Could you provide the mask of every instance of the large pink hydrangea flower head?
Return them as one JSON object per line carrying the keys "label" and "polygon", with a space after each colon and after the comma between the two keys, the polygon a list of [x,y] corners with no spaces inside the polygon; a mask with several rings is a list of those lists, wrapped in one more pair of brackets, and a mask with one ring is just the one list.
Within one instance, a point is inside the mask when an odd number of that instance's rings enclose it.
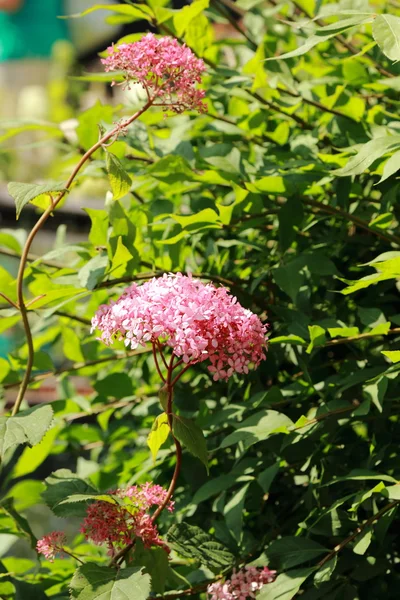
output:
{"label": "large pink hydrangea flower head", "polygon": [[217,287],[211,283],[206,284],[195,278],[177,273],[154,278],[141,285],[132,284],[117,300],[107,305],[101,305],[92,320],[92,331],[97,329],[101,331],[100,339],[109,346],[115,339],[123,340],[126,346],[134,349],[149,342],[169,347],[186,364],[193,364],[207,360],[214,380],[227,379],[235,373],[248,373],[250,365],[256,368],[266,357],[267,339],[267,328],[255,314],[241,306],[235,297],[224,287]]}
{"label": "large pink hydrangea flower head", "polygon": [[[137,486],[132,486],[125,489],[118,489],[108,493],[111,501],[102,500],[96,501],[88,506],[86,515],[80,530],[86,538],[98,545],[107,545],[109,555],[114,556],[116,552],[132,542],[139,537],[147,549],[153,546],[159,546],[169,553],[168,545],[160,538],[157,527],[148,511],[151,507],[162,505],[167,496],[167,491],[160,486],[147,483]],[[169,502],[167,506],[169,511],[173,511],[173,502]],[[111,500],[114,496],[114,502]]]}
{"label": "large pink hydrangea flower head", "polygon": [[257,594],[265,584],[270,583],[275,580],[276,572],[265,567],[261,570],[251,566],[246,566],[238,571],[234,570],[232,576],[224,582],[216,582],[208,586],[207,591],[209,600],[249,600],[257,597]]}
{"label": "large pink hydrangea flower head", "polygon": [[154,103],[162,105],[165,110],[169,109],[177,113],[182,112],[187,109],[195,109],[201,112],[206,111],[206,106],[203,100],[205,92],[197,87],[205,68],[203,60],[197,58],[186,45],[180,45],[176,39],[167,36],[158,38],[150,32],[137,42],[123,44],[108,48],[108,56],[102,60],[106,71],[117,71],[122,72],[127,86],[131,82],[137,82],[141,84],[150,98],[154,97]]}

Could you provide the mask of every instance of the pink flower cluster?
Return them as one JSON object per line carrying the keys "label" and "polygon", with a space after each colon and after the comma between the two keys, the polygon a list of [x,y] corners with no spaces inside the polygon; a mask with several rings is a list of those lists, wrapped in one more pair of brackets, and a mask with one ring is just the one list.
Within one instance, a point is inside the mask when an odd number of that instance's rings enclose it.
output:
{"label": "pink flower cluster", "polygon": [[179,113],[186,109],[207,110],[203,100],[205,94],[204,90],[198,89],[195,84],[201,82],[201,76],[205,69],[205,63],[196,57],[188,47],[180,45],[176,39],[169,37],[157,38],[154,34],[150,33],[143,37],[140,41],[108,48],[108,56],[102,60],[106,71],[122,71],[126,81],[138,81],[143,87],[150,98],[157,98],[166,111],[169,107],[173,111]]}
{"label": "pink flower cluster", "polygon": [[98,329],[102,332],[100,340],[110,345],[114,339],[122,340],[133,349],[148,342],[155,343],[160,342],[172,348],[175,355],[182,358],[183,362],[194,364],[208,359],[212,364],[207,368],[213,375],[213,380],[228,379],[234,372],[247,373],[251,362],[256,368],[266,356],[266,329],[257,315],[242,307],[226,288],[203,283],[199,280],[177,273],[155,278],[139,286],[134,284],[125,291],[117,301],[113,301],[108,305],[101,305],[92,320],[92,331]]}
{"label": "pink flower cluster", "polygon": [[[108,546],[109,553],[112,557],[117,551],[130,543],[136,538],[140,538],[147,549],[154,545],[159,546],[169,552],[169,548],[159,536],[157,527],[154,523],[151,516],[147,511],[153,506],[161,506],[166,498],[168,492],[160,486],[147,483],[140,486],[132,486],[124,490],[118,489],[109,493],[110,498],[115,497],[114,502],[102,501],[96,501],[88,507],[86,516],[81,527],[81,531],[87,539],[99,545],[104,544]],[[167,507],[169,511],[173,511],[173,502],[169,502]],[[116,499],[126,499],[125,504],[118,503]]]}
{"label": "pink flower cluster", "polygon": [[54,531],[49,534],[38,540],[36,548],[38,552],[42,554],[52,563],[57,553],[62,553],[66,540],[64,533],[60,531]]}
{"label": "pink flower cluster", "polygon": [[277,572],[264,567],[261,571],[255,567],[247,566],[238,571],[234,570],[231,579],[227,579],[224,583],[218,582],[209,585],[207,589],[209,600],[247,600],[255,598],[258,591],[266,584],[272,582],[275,578]]}

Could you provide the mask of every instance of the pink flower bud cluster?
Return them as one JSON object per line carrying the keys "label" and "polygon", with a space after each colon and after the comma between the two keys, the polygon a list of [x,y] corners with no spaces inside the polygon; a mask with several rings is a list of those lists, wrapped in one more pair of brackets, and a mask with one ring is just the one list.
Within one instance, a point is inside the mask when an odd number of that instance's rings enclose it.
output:
{"label": "pink flower bud cluster", "polygon": [[57,553],[62,553],[66,540],[64,533],[60,531],[54,531],[49,534],[38,540],[36,548],[38,552],[42,554],[52,563]]}
{"label": "pink flower bud cluster", "polygon": [[[118,489],[109,493],[110,499],[114,497],[114,501],[109,502],[103,500],[94,502],[88,507],[86,516],[81,527],[81,531],[87,539],[98,545],[106,544],[111,557],[120,549],[132,542],[136,538],[140,538],[147,549],[153,546],[159,546],[169,552],[169,548],[159,535],[157,527],[153,522],[151,516],[147,511],[153,506],[161,506],[166,499],[167,491],[160,486],[147,483],[140,486],[132,486],[124,490]],[[167,506],[169,511],[173,511],[173,502],[169,502]],[[118,502],[125,499],[124,503]]]}
{"label": "pink flower bud cluster", "polygon": [[112,344],[115,339],[124,340],[125,345],[134,349],[139,345],[145,346],[147,342],[155,343],[160,342],[172,348],[174,354],[179,357],[187,364],[209,360],[211,364],[208,368],[213,375],[213,380],[227,379],[235,373],[247,373],[251,364],[256,368],[266,356],[266,329],[257,315],[242,307],[226,288],[203,283],[199,280],[177,273],[155,278],[139,286],[134,284],[125,291],[117,301],[113,301],[108,305],[101,305],[92,320],[92,331],[98,329],[102,332],[100,339],[107,344]]}
{"label": "pink flower bud cluster", "polygon": [[212,584],[208,586],[207,591],[209,600],[247,600],[256,598],[257,592],[266,584],[272,582],[275,578],[277,572],[264,567],[261,571],[255,567],[247,566],[238,571],[234,570],[231,579],[227,579],[224,583],[218,582]]}
{"label": "pink flower bud cluster", "polygon": [[195,84],[201,82],[201,76],[205,69],[205,63],[196,57],[190,49],[184,45],[180,45],[176,39],[169,37],[158,38],[150,32],[137,42],[115,46],[108,48],[108,56],[102,60],[106,71],[122,71],[126,82],[135,81],[140,83],[147,92],[149,97],[155,97],[164,108],[179,113],[187,109],[206,110],[206,106],[202,100],[205,94],[204,90],[198,89]]}

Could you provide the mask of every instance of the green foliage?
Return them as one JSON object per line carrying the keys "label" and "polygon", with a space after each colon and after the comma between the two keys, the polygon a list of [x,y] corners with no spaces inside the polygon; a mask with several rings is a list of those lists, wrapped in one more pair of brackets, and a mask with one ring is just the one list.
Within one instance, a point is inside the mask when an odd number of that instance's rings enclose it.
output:
{"label": "green foliage", "polygon": [[[165,0],[91,6],[84,14],[103,9],[112,23],[146,22],[183,41],[208,63],[204,83],[208,112],[173,114],[164,119],[158,107],[146,112],[108,147],[100,146],[82,168],[73,188],[90,221],[90,232],[78,238],[62,225],[50,250],[29,257],[23,284],[35,353],[30,389],[43,401],[51,375],[57,379],[55,401],[8,415],[26,367],[28,351],[19,310],[0,295],[0,335],[12,336],[13,348],[0,362],[0,395],[4,397],[0,428],[2,495],[0,501],[0,598],[102,600],[145,599],[163,594],[205,600],[206,585],[246,563],[278,570],[278,578],[259,592],[257,600],[362,598],[397,600],[399,587],[397,533],[400,496],[398,450],[400,442],[399,398],[400,326],[397,285],[400,277],[399,194],[400,144],[398,112],[400,12],[395,2],[270,2],[242,1],[234,3],[198,0],[177,11]],[[127,286],[167,272],[190,272],[204,281],[228,287],[241,304],[270,324],[268,357],[257,370],[214,383],[204,361],[187,370],[174,388],[173,433],[183,447],[181,471],[174,494],[175,512],[163,511],[157,520],[160,534],[172,550],[169,556],[161,547],[144,548],[139,539],[117,569],[104,549],[86,542],[78,529],[93,501],[119,502],[105,492],[150,481],[168,488],[177,463],[168,421],[168,390],[162,384],[149,348],[127,349],[118,339],[109,348],[90,333],[90,321],[99,305],[115,300]],[[3,142],[26,129],[47,132],[60,152],[48,175],[57,182],[66,180],[83,155],[118,118],[132,116],[131,108],[95,104],[77,115],[76,136],[65,137],[61,123],[2,123],[0,137]],[[15,276],[25,241],[19,229],[0,232],[0,292],[17,304]],[[67,549],[87,564],[79,565],[71,555],[51,562],[32,558],[36,539],[52,529],[47,514],[58,516],[55,527],[67,530]],[[18,214],[28,202],[43,210],[66,184],[51,183],[9,183]],[[110,82],[110,74],[91,74],[81,79]],[[97,207],[85,207],[86,197],[98,197]],[[221,28],[231,21],[227,35],[220,40]]]}
{"label": "green foliage", "polygon": [[70,586],[71,598],[78,600],[125,600],[130,597],[139,600],[146,600],[150,591],[150,577],[142,573],[140,568],[128,568],[121,570],[113,568],[101,567],[93,563],[88,563],[77,569]]}

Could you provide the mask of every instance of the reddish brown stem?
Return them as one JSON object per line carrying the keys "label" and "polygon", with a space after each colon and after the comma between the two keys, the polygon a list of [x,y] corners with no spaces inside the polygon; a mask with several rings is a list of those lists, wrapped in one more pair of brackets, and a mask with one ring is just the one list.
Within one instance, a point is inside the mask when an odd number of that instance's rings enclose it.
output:
{"label": "reddish brown stem", "polygon": [[155,364],[157,371],[162,381],[165,383],[166,381],[163,375],[158,362],[156,349],[155,344],[156,343],[152,343],[152,351]]}
{"label": "reddish brown stem", "polygon": [[172,354],[169,365],[166,384],[168,397],[167,402],[167,413],[170,430],[175,444],[176,452],[176,463],[174,472],[164,501],[155,512],[152,518],[153,522],[156,520],[161,513],[167,506],[174,492],[180,472],[181,466],[182,450],[180,442],[178,441],[173,432],[173,414],[172,410],[174,381],[172,381],[173,364],[175,358],[174,354]]}
{"label": "reddish brown stem", "polygon": [[[30,380],[34,359],[34,348],[32,335],[28,318],[28,313],[24,298],[23,285],[25,269],[30,249],[33,241],[36,235],[53,211],[63,198],[71,186],[75,178],[82,167],[95,151],[102,147],[105,143],[116,135],[120,130],[120,124],[119,124],[105,135],[84,154],[72,172],[66,183],[65,188],[43,213],[34,226],[28,236],[23,250],[21,256],[17,279],[17,295],[19,308],[21,315],[27,341],[28,351],[28,358],[25,373],[12,412],[13,417],[18,412]],[[146,111],[152,104],[155,96],[148,100],[142,108],[124,122],[124,127],[128,126]]]}

